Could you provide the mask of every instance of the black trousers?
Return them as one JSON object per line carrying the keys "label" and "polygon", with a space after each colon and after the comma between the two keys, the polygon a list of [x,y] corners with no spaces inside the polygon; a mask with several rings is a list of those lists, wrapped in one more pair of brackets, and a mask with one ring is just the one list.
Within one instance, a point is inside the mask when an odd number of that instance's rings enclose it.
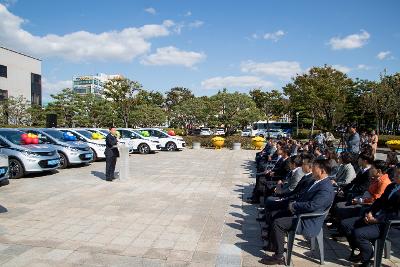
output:
{"label": "black trousers", "polygon": [[363,217],[354,217],[343,220],[341,224],[341,230],[346,236],[348,240],[349,244],[352,249],[358,248],[360,251],[362,262],[368,262],[373,256],[373,247],[372,242],[379,238],[382,226],[378,224],[366,224]]}
{"label": "black trousers", "polygon": [[275,249],[275,255],[279,257],[283,257],[284,253],[284,244],[285,238],[288,232],[294,228],[297,219],[292,216],[288,217],[285,217],[277,218],[273,221],[272,226],[271,236],[270,239],[272,242],[273,246]]}
{"label": "black trousers", "polygon": [[115,168],[117,159],[117,157],[113,156],[109,157],[106,157],[106,180],[110,180],[114,179]]}

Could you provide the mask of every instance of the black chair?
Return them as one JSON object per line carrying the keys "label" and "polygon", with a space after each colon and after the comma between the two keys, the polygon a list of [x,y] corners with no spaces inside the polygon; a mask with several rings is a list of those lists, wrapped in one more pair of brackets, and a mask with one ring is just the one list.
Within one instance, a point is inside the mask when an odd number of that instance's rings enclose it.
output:
{"label": "black chair", "polygon": [[389,232],[391,228],[396,226],[400,226],[400,220],[390,220],[385,223],[385,226],[383,232],[382,232],[380,237],[376,240],[375,239],[374,248],[374,267],[380,267],[382,262],[382,258],[384,250],[385,250],[385,258],[390,259],[391,247],[391,242],[388,238]]}
{"label": "black chair", "polygon": [[[330,208],[330,207],[323,212],[315,213],[311,213],[301,214],[297,216],[297,220],[295,229],[288,232],[287,252],[286,261],[286,266],[290,266],[291,262],[291,258],[295,237],[295,236],[298,231],[302,219],[313,217],[322,217],[325,219],[329,212]],[[323,265],[324,263],[324,246],[323,225],[321,225],[321,228],[317,236],[309,237],[311,240],[311,250],[315,250],[316,244],[317,242],[318,244],[320,256],[320,264]]]}

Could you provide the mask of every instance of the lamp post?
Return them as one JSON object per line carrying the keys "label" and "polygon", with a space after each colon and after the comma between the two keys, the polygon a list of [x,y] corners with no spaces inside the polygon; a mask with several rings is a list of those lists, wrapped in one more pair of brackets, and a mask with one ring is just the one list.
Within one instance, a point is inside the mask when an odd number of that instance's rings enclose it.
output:
{"label": "lamp post", "polygon": [[296,112],[296,118],[297,122],[296,125],[297,123],[296,131],[296,135],[298,138],[299,132],[299,122],[298,118],[299,116],[299,112]]}

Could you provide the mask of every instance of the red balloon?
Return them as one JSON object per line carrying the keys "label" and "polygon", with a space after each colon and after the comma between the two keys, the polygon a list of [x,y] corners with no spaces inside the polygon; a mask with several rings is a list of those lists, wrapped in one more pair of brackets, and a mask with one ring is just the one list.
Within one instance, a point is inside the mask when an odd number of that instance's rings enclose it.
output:
{"label": "red balloon", "polygon": [[31,137],[26,137],[28,138],[25,138],[24,142],[25,140],[25,144],[28,144],[26,145],[31,144],[32,144],[33,140]]}
{"label": "red balloon", "polygon": [[39,140],[38,137],[32,139],[32,144],[39,144]]}
{"label": "red balloon", "polygon": [[29,136],[25,133],[21,135],[21,139],[24,140]]}
{"label": "red balloon", "polygon": [[169,130],[168,133],[168,135],[173,136],[175,136],[176,135],[174,131],[173,130]]}

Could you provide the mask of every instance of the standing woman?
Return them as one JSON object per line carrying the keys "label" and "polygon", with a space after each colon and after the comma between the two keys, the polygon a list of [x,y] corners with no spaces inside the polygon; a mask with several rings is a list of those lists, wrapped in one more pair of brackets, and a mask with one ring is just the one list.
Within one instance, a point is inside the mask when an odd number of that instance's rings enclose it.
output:
{"label": "standing woman", "polygon": [[118,144],[117,137],[117,132],[115,127],[111,126],[109,129],[109,133],[106,138],[106,147],[105,151],[106,161],[106,181],[107,181],[111,182],[114,178],[116,161],[117,161],[117,157],[119,157],[119,153],[117,145]]}
{"label": "standing woman", "polygon": [[372,153],[374,156],[374,158],[377,150],[378,140],[378,136],[375,131],[376,130],[372,130],[370,134],[370,144],[372,148]]}

